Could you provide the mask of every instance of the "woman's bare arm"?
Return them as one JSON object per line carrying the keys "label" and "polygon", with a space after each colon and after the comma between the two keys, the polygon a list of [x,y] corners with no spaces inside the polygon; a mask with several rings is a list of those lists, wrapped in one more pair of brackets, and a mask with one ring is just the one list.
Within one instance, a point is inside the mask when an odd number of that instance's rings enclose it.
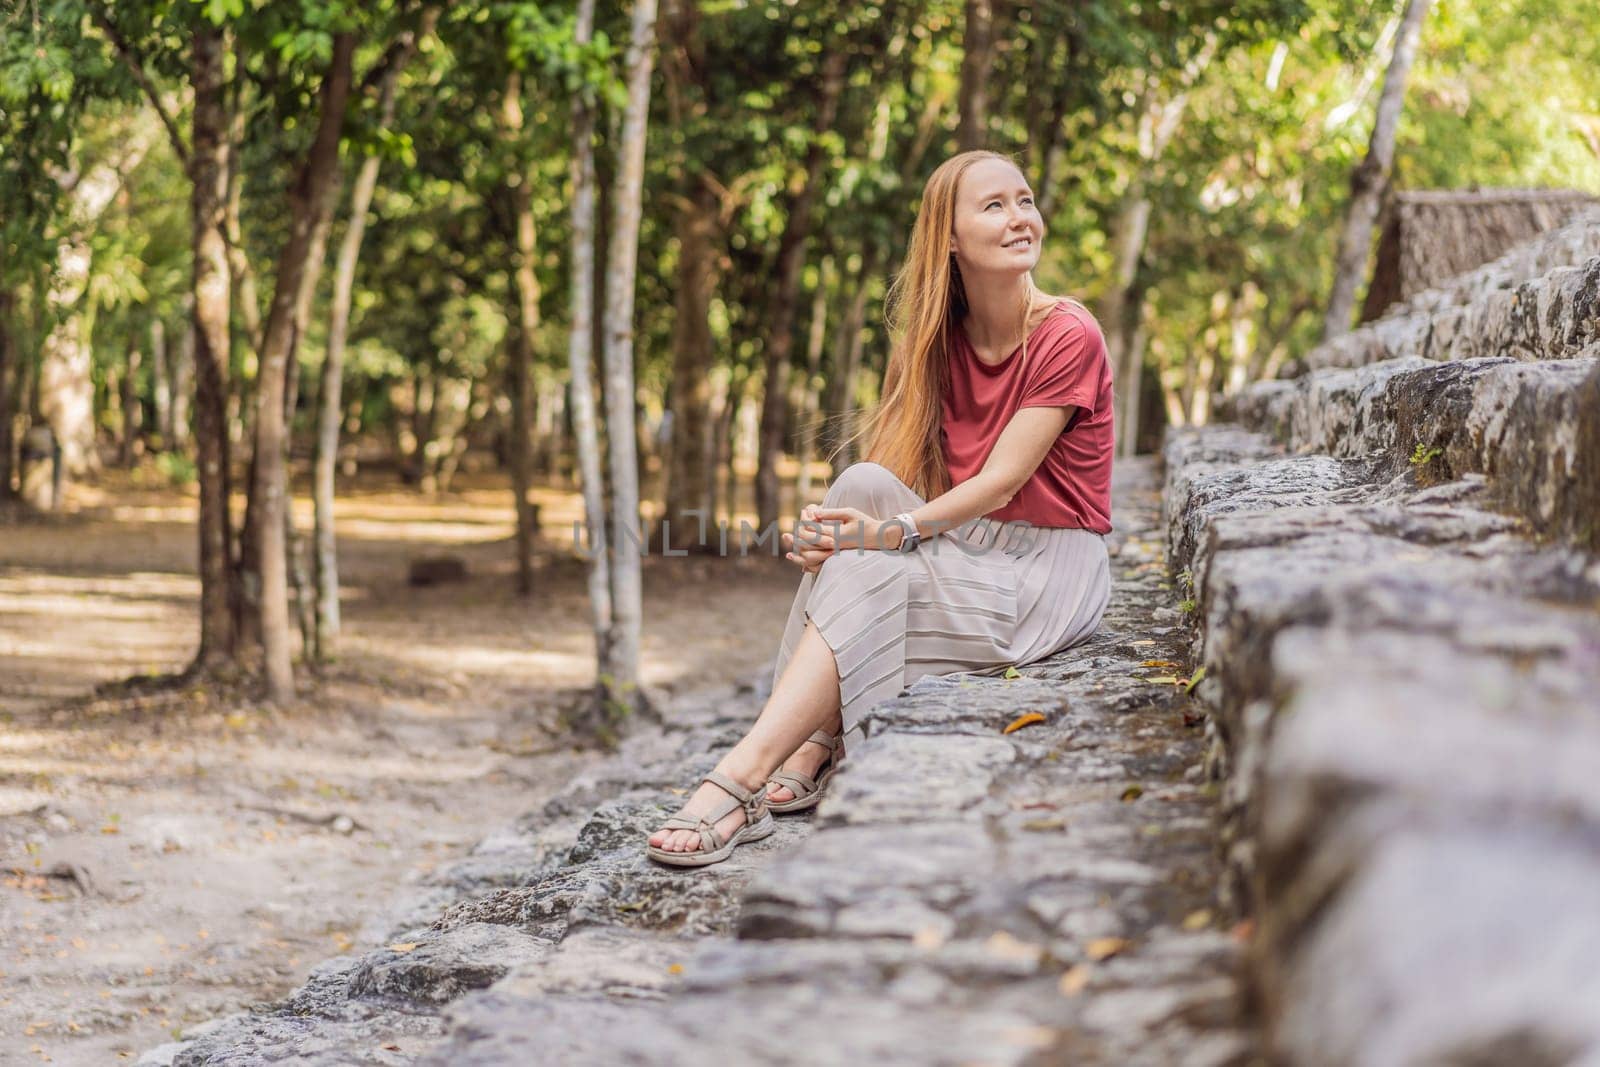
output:
{"label": "woman's bare arm", "polygon": [[[1071,418],[1073,407],[1028,407],[1016,412],[1003,430],[982,469],[977,474],[910,512],[919,533],[926,539],[1007,506],[1037,468]],[[831,528],[839,526],[838,536],[823,535],[812,543],[819,548],[897,548],[906,532],[901,525],[887,522],[892,516],[864,516],[853,508],[819,508],[807,509],[817,521]]]}

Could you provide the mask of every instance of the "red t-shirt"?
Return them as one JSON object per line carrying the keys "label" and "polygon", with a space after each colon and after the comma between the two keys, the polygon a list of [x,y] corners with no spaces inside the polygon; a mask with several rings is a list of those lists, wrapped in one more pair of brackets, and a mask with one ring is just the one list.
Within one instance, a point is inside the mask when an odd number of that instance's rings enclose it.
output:
{"label": "red t-shirt", "polygon": [[1022,362],[1021,346],[995,367],[981,362],[962,329],[955,327],[950,360],[950,387],[943,399],[941,443],[953,486],[979,473],[1009,419],[1021,408],[1041,406],[1078,407],[1031,477],[1007,506],[988,514],[994,521],[1024,520],[1038,527],[1084,528],[1103,534],[1110,532],[1110,484],[1114,448],[1112,379],[1104,339],[1092,314],[1064,300],[1052,309],[1028,337],[1026,366]]}

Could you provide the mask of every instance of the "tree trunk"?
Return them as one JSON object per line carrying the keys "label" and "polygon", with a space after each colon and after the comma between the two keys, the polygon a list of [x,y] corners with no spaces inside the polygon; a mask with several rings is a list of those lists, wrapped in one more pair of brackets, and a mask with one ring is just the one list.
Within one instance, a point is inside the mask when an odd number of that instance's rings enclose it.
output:
{"label": "tree trunk", "polygon": [[[665,445],[662,498],[669,547],[675,550],[706,546],[708,526],[714,521],[714,467],[711,435],[714,347],[709,318],[711,302],[717,288],[721,256],[723,189],[701,160],[691,159],[682,147],[675,165],[680,177],[672,202],[674,231],[678,244],[678,269],[673,326],[673,376],[669,387],[671,434]],[[676,130],[703,129],[707,113],[706,63],[698,0],[674,0],[666,5],[662,20],[664,85],[669,119]]]}
{"label": "tree trunk", "polygon": [[[315,658],[320,664],[332,660],[341,626],[335,521],[335,478],[343,410],[343,364],[352,304],[354,280],[368,214],[376,187],[382,159],[374,153],[363,160],[352,189],[348,222],[338,252],[330,304],[328,337],[319,379],[313,470],[313,570],[316,587],[315,632]],[[379,125],[385,129],[393,123],[399,75],[415,47],[416,34],[402,43],[403,52],[385,74],[380,88]],[[436,10],[426,16],[420,34],[430,33],[437,16]]]}
{"label": "tree trunk", "polygon": [[833,128],[849,55],[841,44],[825,57],[816,117],[799,184],[791,195],[788,218],[779,245],[777,268],[771,299],[763,319],[766,336],[765,359],[766,373],[759,434],[756,484],[758,523],[763,530],[778,520],[781,495],[776,463],[784,448],[792,344],[806,244],[824,156],[821,134]]}
{"label": "tree trunk", "polygon": [[243,244],[241,217],[243,170],[239,164],[240,150],[245,133],[246,114],[244,107],[235,107],[230,119],[228,132],[229,152],[225,229],[232,294],[237,302],[238,320],[252,349],[259,355],[262,341],[259,295],[253,270]]}
{"label": "tree trunk", "polygon": [[[514,283],[517,312],[509,335],[507,384],[511,403],[512,422],[509,461],[516,519],[515,551],[517,560],[519,593],[527,597],[533,590],[534,510],[529,499],[532,486],[532,448],[534,338],[539,325],[540,287],[536,271],[537,233],[533,211],[533,177],[519,168],[508,176],[507,189],[514,213]],[[524,126],[521,73],[514,72],[508,78],[501,107],[501,135],[509,142],[521,139]]]}
{"label": "tree trunk", "polygon": [[[575,93],[572,105],[573,150],[571,172],[573,194],[572,213],[571,324],[569,339],[570,404],[587,530],[588,584],[596,644],[597,696],[601,701],[609,695],[605,680],[612,662],[611,640],[614,621],[601,447],[596,410],[593,359],[596,326],[595,295],[599,279],[595,236],[597,183],[595,173],[593,141],[595,123],[593,107],[584,93]],[[576,44],[585,45],[592,40],[595,0],[579,0],[575,32]]]}
{"label": "tree trunk", "polygon": [[150,325],[150,361],[155,427],[162,452],[173,449],[172,404],[172,377],[164,322],[159,318],[153,318]]}
{"label": "tree trunk", "polygon": [[608,297],[604,354],[610,472],[612,485],[612,600],[613,622],[609,671],[603,668],[601,681],[609,706],[643,713],[650,708],[639,683],[642,623],[642,591],[641,544],[634,383],[633,321],[639,228],[651,74],[655,41],[656,0],[635,0],[626,64],[628,95],[620,139],[612,208],[613,218],[607,259]]}
{"label": "tree trunk", "polygon": [[711,395],[710,373],[715,359],[709,316],[717,282],[718,205],[716,191],[699,181],[677,210],[674,221],[679,243],[677,291],[672,341],[674,360],[671,390],[674,420],[666,473],[663,513],[670,525],[673,549],[701,543],[700,530],[713,519],[707,491],[711,462],[705,430],[710,417]]}
{"label": "tree trunk", "polygon": [[186,295],[185,304],[184,328],[171,363],[172,417],[172,447],[185,448],[192,437],[191,417],[193,388],[195,384],[196,354],[196,330],[194,322],[193,293]]}
{"label": "tree trunk", "polygon": [[1393,163],[1396,133],[1409,73],[1417,50],[1421,27],[1433,0],[1407,0],[1380,97],[1367,155],[1351,174],[1351,199],[1339,243],[1333,284],[1323,330],[1324,342],[1350,331],[1358,288],[1366,274],[1371,251],[1372,232]]}
{"label": "tree trunk", "polygon": [[190,161],[193,264],[191,323],[196,392],[194,407],[199,493],[199,548],[201,635],[195,666],[209,669],[232,661],[236,653],[235,610],[238,598],[231,546],[229,442],[227,416],[230,364],[230,284],[225,235],[227,182],[228,124],[224,96],[226,48],[222,31],[199,19],[193,40],[193,128]]}
{"label": "tree trunk", "polygon": [[1101,302],[1099,320],[1105,333],[1108,357],[1118,389],[1115,425],[1118,455],[1133,455],[1138,433],[1139,404],[1137,391],[1140,371],[1132,362],[1143,357],[1129,342],[1143,294],[1134,289],[1139,262],[1147,237],[1151,206],[1140,179],[1125,199],[1112,228],[1113,272],[1110,286]]}
{"label": "tree trunk", "polygon": [[138,453],[139,437],[143,429],[142,404],[138,387],[138,377],[142,361],[142,354],[139,345],[135,344],[128,347],[120,398],[122,417],[120,451],[119,458],[122,466],[130,468],[134,465]]}
{"label": "tree trunk", "polygon": [[14,340],[12,316],[15,302],[14,293],[8,285],[0,281],[0,506],[9,503],[14,497],[12,485],[14,449],[14,396],[12,390],[17,347]]}
{"label": "tree trunk", "polygon": [[101,215],[111,206],[127,177],[161,135],[163,129],[154,115],[142,110],[111,157],[89,168],[72,186],[66,203],[67,225],[57,252],[56,269],[49,283],[47,299],[55,320],[41,346],[39,380],[41,414],[50,423],[61,449],[62,465],[67,477],[77,477],[98,469],[91,350],[87,317],[80,306],[90,279],[91,255],[90,238]]}
{"label": "tree trunk", "polygon": [[854,284],[852,298],[835,339],[835,362],[828,386],[826,411],[828,431],[825,449],[835,477],[856,459],[857,445],[851,438],[855,431],[855,408],[863,345],[862,335],[869,289],[868,280],[876,269],[881,247],[874,241],[863,251],[860,270]]}
{"label": "tree trunk", "polygon": [[994,58],[993,20],[993,0],[965,0],[965,29],[963,39],[963,56],[960,75],[960,119],[957,137],[959,151],[966,151],[982,147],[986,138],[989,82],[991,78]]}
{"label": "tree trunk", "polygon": [[340,136],[350,84],[354,33],[335,34],[332,60],[321,87],[320,117],[316,136],[289,196],[291,231],[278,260],[273,301],[261,343],[255,410],[255,474],[251,492],[255,500],[255,538],[260,564],[260,622],[267,700],[281,704],[294,695],[288,622],[286,558],[284,541],[286,428],[284,414],[287,363],[290,359],[308,270],[313,276],[321,264],[311,262],[318,229],[325,226],[337,184]]}
{"label": "tree trunk", "polygon": [[829,257],[823,260],[813,298],[807,348],[806,371],[797,408],[800,413],[799,434],[800,438],[799,465],[796,483],[796,499],[802,507],[810,501],[812,489],[811,465],[816,453],[820,430],[818,424],[820,387],[826,330],[826,317],[829,286],[833,273],[833,259]]}

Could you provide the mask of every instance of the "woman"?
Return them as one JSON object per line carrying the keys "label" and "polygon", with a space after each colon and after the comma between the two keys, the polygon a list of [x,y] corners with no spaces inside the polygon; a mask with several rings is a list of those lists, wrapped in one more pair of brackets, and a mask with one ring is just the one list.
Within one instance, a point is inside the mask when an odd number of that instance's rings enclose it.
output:
{"label": "woman", "polygon": [[919,676],[1001,668],[1042,658],[1087,638],[1099,624],[1109,596],[1110,477],[1113,439],[1111,375],[1099,326],[1080,303],[1041,295],[1031,281],[1045,227],[1023,175],[1005,155],[976,150],[958,155],[937,168],[926,184],[905,265],[889,296],[896,333],[880,403],[866,427],[868,460],[843,470],[821,505],[804,508],[800,539],[784,534],[788,557],[805,570],[781,646],[771,697],[750,732],[724,756],[683,808],[648,839],[650,857],[673,865],[698,866],[724,860],[738,844],[771,834],[774,812],[814,807],[843,756],[843,738],[872,706],[894,697]]}

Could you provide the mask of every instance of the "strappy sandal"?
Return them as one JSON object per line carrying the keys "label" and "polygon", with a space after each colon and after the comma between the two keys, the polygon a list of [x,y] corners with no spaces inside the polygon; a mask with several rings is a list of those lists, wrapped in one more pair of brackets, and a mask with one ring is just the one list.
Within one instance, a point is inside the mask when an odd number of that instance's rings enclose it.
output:
{"label": "strappy sandal", "polygon": [[780,770],[771,775],[766,788],[769,793],[773,788],[786,787],[795,795],[785,802],[768,800],[768,808],[776,814],[811,809],[820,801],[842,758],[839,748],[843,741],[843,734],[833,735],[818,729],[806,740],[825,746],[831,754],[819,768],[815,777],[796,772]]}
{"label": "strappy sandal", "polygon": [[[691,830],[699,832],[702,841],[699,850],[669,851],[647,844],[647,851],[651,858],[666,864],[680,866],[701,866],[721,861],[729,857],[737,845],[766,837],[774,831],[775,823],[767,808],[764,788],[753,792],[746,789],[730,777],[714,770],[701,779],[720,788],[729,795],[708,812],[698,817],[686,816],[682,810],[665,820],[661,828],[669,830]],[[724,841],[714,825],[738,807],[743,807],[746,821]]]}

